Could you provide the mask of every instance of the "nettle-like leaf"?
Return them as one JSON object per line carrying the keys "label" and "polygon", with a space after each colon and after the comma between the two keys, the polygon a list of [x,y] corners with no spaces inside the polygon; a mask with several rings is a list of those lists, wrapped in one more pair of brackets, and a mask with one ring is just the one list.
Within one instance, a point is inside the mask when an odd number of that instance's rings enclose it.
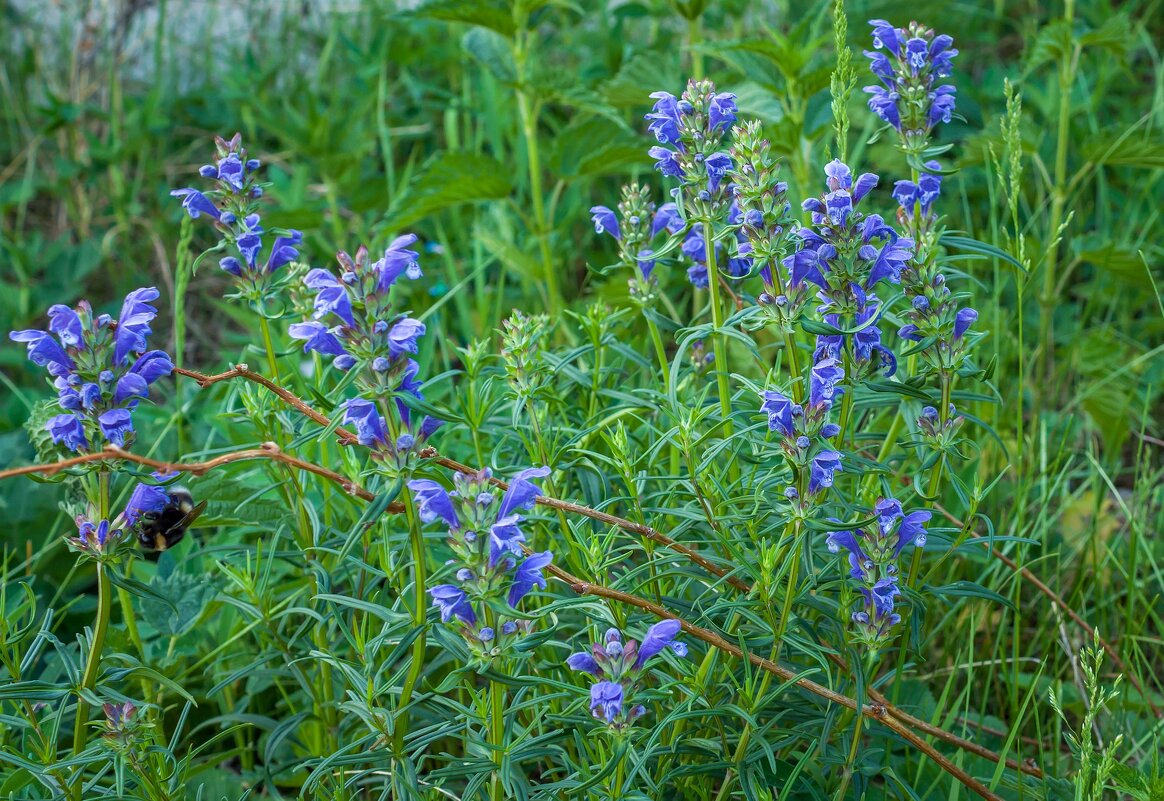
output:
{"label": "nettle-like leaf", "polygon": [[517,81],[517,70],[513,60],[512,47],[510,41],[495,31],[486,28],[474,27],[465,33],[461,41],[463,49],[495,78],[505,84],[510,85]]}
{"label": "nettle-like leaf", "polygon": [[564,177],[623,174],[633,167],[646,167],[650,163],[642,137],[629,132],[604,117],[592,117],[577,122],[558,133],[553,139],[550,167],[556,174]]}
{"label": "nettle-like leaf", "polygon": [[513,190],[511,171],[490,155],[462,152],[444,152],[431,157],[413,177],[409,184],[397,198],[386,215],[386,224],[395,229],[403,228],[425,217],[445,209],[466,203],[503,199],[509,196]]}
{"label": "nettle-like leaf", "polygon": [[499,0],[431,0],[406,13],[410,16],[448,22],[461,23],[484,27],[511,38],[515,31],[515,25],[512,12],[508,4]]}
{"label": "nettle-like leaf", "polygon": [[650,94],[666,87],[679,87],[682,80],[676,60],[657,53],[642,52],[635,55],[623,63],[616,74],[604,82],[599,89],[606,102],[613,106],[634,108],[647,107],[650,102]]}
{"label": "nettle-like leaf", "polygon": [[147,587],[158,597],[144,597],[141,606],[144,619],[164,637],[178,637],[190,630],[197,622],[208,604],[218,594],[218,588],[209,574],[197,576],[176,570],[173,556],[165,552],[159,560],[158,571]]}

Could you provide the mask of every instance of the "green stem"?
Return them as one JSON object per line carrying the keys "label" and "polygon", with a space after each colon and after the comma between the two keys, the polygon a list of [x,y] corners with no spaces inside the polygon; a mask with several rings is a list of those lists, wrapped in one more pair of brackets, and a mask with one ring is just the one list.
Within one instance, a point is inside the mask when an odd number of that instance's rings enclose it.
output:
{"label": "green stem", "polygon": [[[90,647],[80,687],[81,690],[90,690],[95,687],[100,665],[101,654],[108,628],[111,610],[111,583],[107,574],[108,567],[103,563],[97,562],[98,608]],[[88,703],[78,694],[77,706],[74,725],[73,748],[74,759],[85,750],[87,739]],[[73,797],[78,801],[82,800],[83,770],[79,768],[72,789]]]}
{"label": "green stem", "polygon": [[[896,672],[898,680],[894,682],[893,700],[896,704],[901,683],[900,678],[903,672],[908,652],[908,624],[912,609],[906,605],[901,615],[897,665]],[[952,390],[952,377],[946,369],[940,373],[941,389],[941,407],[939,411],[939,430],[944,432],[946,423],[949,417],[949,409]],[[940,455],[931,472],[926,494],[928,498],[935,498],[940,490],[945,455]],[[920,568],[923,548],[914,547],[906,580],[906,586],[914,587]]]}
{"label": "green stem", "polygon": [[[656,323],[650,316],[644,313],[645,318],[652,340],[661,371],[663,385],[669,391],[671,383],[671,371],[664,344]],[[677,476],[680,468],[680,455],[678,447],[672,442],[669,449],[670,453],[670,475]]]}
{"label": "green stem", "polygon": [[[704,235],[705,257],[713,325],[715,330],[712,336],[712,342],[719,400],[724,426],[724,435],[727,439],[732,435],[731,400],[724,339],[720,330],[723,326],[718,269],[715,256],[712,226],[710,218],[702,221]],[[732,475],[735,476],[735,460],[731,464]]]}
{"label": "green stem", "polygon": [[[799,568],[801,557],[802,542],[799,533],[799,520],[793,523],[794,548],[793,561],[789,569],[789,578],[781,615],[771,653],[770,661],[778,661],[791,612],[792,603],[797,593]],[[739,765],[746,753],[752,731],[750,722],[746,722],[733,755],[732,764]],[[733,777],[733,772],[730,767],[725,773],[724,779],[715,797],[715,801],[724,801],[729,793]],[[755,713],[757,704],[761,702],[769,684],[772,674],[765,672],[756,695],[751,711]]]}
{"label": "green stem", "polygon": [[411,665],[402,688],[398,708],[400,714],[395,735],[396,751],[400,750],[408,730],[408,718],[404,711],[409,703],[425,664],[425,656],[427,640],[425,628],[427,617],[426,576],[427,572],[426,555],[422,532],[410,497],[405,497],[405,512],[410,535],[410,544],[413,561],[414,598],[413,623],[421,631],[412,643]]}
{"label": "green stem", "polygon": [[503,760],[504,742],[504,702],[506,691],[505,684],[491,680],[489,690],[491,708],[489,724],[489,741],[493,749],[495,763],[497,768],[492,775],[490,797],[492,801],[504,801],[505,795],[501,772]]}
{"label": "green stem", "polygon": [[269,323],[268,319],[260,313],[259,317],[261,333],[263,340],[268,366],[271,374],[271,380],[276,383],[280,383],[280,378],[276,355]]}
{"label": "green stem", "polygon": [[[1075,47],[1064,51],[1059,71],[1059,100],[1057,137],[1051,205],[1047,235],[1049,239],[1042,292],[1040,300],[1042,306],[1041,327],[1041,340],[1044,351],[1044,380],[1049,383],[1054,364],[1052,319],[1054,310],[1055,288],[1059,246],[1059,232],[1067,201],[1067,162],[1071,115],[1070,92],[1074,79]],[[1066,0],[1064,18],[1069,31],[1073,22],[1074,12],[1074,0]]]}
{"label": "green stem", "polygon": [[536,229],[534,233],[538,243],[542,264],[548,308],[551,318],[557,318],[561,305],[561,292],[548,237],[547,217],[545,208],[537,131],[538,104],[531,101],[525,88],[528,32],[518,33],[514,53],[520,84],[517,92],[519,113],[526,150],[531,204]]}

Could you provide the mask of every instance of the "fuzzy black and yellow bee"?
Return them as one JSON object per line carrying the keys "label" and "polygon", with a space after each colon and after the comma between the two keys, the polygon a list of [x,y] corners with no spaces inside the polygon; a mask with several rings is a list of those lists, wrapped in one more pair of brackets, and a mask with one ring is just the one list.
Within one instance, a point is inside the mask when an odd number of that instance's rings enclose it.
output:
{"label": "fuzzy black and yellow bee", "polygon": [[163,551],[175,545],[183,539],[188,528],[203,512],[207,504],[205,500],[195,504],[192,496],[189,491],[182,487],[174,487],[168,491],[168,502],[159,512],[147,512],[142,516],[138,533],[139,542],[143,547],[158,551]]}

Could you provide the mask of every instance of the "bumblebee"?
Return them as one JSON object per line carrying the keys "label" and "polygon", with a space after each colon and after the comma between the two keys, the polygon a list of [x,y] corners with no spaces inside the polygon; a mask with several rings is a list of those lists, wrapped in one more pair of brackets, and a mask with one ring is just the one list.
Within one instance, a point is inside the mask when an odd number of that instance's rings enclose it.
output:
{"label": "bumblebee", "polygon": [[148,513],[142,516],[138,537],[140,543],[143,547],[160,552],[174,546],[182,540],[187,530],[206,508],[206,501],[195,504],[192,496],[189,491],[182,487],[175,487],[168,491],[168,502],[160,511]]}

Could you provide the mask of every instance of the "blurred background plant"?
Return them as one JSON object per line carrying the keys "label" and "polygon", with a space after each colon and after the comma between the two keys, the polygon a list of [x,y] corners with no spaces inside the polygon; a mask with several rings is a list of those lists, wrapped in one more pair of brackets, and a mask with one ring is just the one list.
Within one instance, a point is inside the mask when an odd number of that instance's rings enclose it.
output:
{"label": "blurred background plant", "polygon": [[[835,156],[881,174],[880,208],[890,214],[892,180],[910,177],[859,90],[849,100],[848,154],[834,140],[835,50],[829,2],[432,0],[53,2],[0,0],[0,281],[0,330],[41,327],[47,306],[89,298],[106,313],[134,286],[161,289],[154,341],[182,365],[210,372],[267,361],[248,309],[224,300],[231,276],[194,257],[214,243],[209,228],[187,219],[168,191],[194,183],[213,136],[238,132],[265,169],[264,220],[304,232],[300,260],[317,267],[363,242],[376,254],[405,229],[417,232],[425,278],[397,288],[396,304],[429,327],[418,354],[432,411],[453,422],[440,449],[476,466],[553,465],[544,491],[606,509],[727,557],[739,557],[705,519],[704,495],[722,499],[726,472],[707,463],[699,407],[681,408],[676,387],[715,389],[688,361],[658,387],[654,334],[674,349],[698,305],[677,265],[656,266],[659,302],[639,316],[605,311],[634,305],[612,239],[595,236],[588,209],[617,202],[621,183],[654,180],[644,121],[652,92],[704,76],[736,95],[741,119],[760,119],[791,199],[817,195],[822,166]],[[1064,777],[1076,764],[1047,691],[1067,717],[1123,734],[1119,757],[1147,776],[1160,738],[1164,568],[1164,432],[1160,429],[1164,308],[1160,292],[1164,194],[1164,16],[1157,1],[939,3],[847,2],[852,68],[865,86],[866,19],[922,20],[956,37],[959,113],[939,134],[955,173],[941,183],[952,274],[972,292],[979,315],[976,360],[998,395],[978,387],[958,401],[975,428],[968,462],[984,483],[959,485],[933,506],[952,539],[971,530],[990,537],[1003,558],[969,541],[936,562],[919,661],[892,696],[915,713]],[[393,738],[390,696],[412,620],[406,607],[376,611],[328,595],[332,576],[316,572],[308,598],[303,562],[280,551],[308,525],[330,532],[318,548],[366,543],[372,516],[339,488],[312,485],[307,522],[272,470],[250,467],[191,480],[196,497],[210,501],[196,534],[145,571],[151,691],[136,699],[163,708],[168,726],[128,725],[144,713],[123,708],[105,722],[125,771],[166,773],[132,749],[156,747],[182,763],[187,787],[151,788],[146,797],[240,797],[240,779],[257,794],[378,797],[380,784],[430,798],[448,784],[472,794],[490,778],[494,757],[481,734],[470,769],[440,757],[364,763],[338,745],[374,748]],[[881,739],[859,754],[846,721],[765,683],[745,707],[764,711],[764,737],[739,738],[728,703],[757,685],[742,669],[718,674],[707,704],[669,685],[645,690],[673,703],[641,721],[673,755],[657,760],[647,746],[627,761],[624,742],[525,731],[510,754],[513,775],[538,776],[561,792],[598,793],[611,784],[604,763],[642,791],[676,765],[684,797],[709,798],[737,754],[738,792],[761,798],[770,786],[807,798],[815,787],[933,797],[949,793],[934,766]],[[46,627],[33,647],[6,622],[4,667],[36,664],[45,687],[67,679],[70,657],[52,657],[48,636],[69,644],[94,618],[93,581],[64,554],[74,508],[57,483],[20,480],[0,483],[6,617]],[[316,448],[319,462],[359,475],[354,451],[317,441],[301,420],[253,388],[157,383],[135,421],[147,456],[198,460],[268,439]],[[578,574],[641,590],[638,559],[653,543],[543,510],[557,563]],[[47,392],[20,347],[0,347],[0,467],[39,458],[24,424]],[[476,696],[455,686],[460,659],[437,656],[424,692],[451,695],[413,729],[410,754],[439,753],[442,723],[481,717]],[[1109,636],[1130,682],[1097,713],[1075,654],[1092,639],[1072,613]],[[537,693],[517,681],[509,689],[513,727],[544,703],[553,726],[577,718],[582,689],[540,674]],[[304,677],[290,656],[327,660],[343,709],[269,708]],[[575,637],[556,632],[558,663],[579,643],[626,625],[625,610],[570,597],[544,604],[543,615],[582,611],[595,620]],[[297,376],[299,344],[284,335],[277,343],[282,367],[325,412],[332,412],[318,357]],[[304,635],[294,609],[333,620],[358,658],[319,657],[320,632]],[[722,622],[734,609],[731,599],[692,595],[684,612]],[[963,766],[1011,798],[1018,779],[975,757]],[[729,343],[736,364],[770,366],[777,346],[761,337],[762,357]],[[669,564],[653,586],[699,585],[698,571]],[[368,643],[340,622],[379,616],[384,638]],[[827,666],[818,644],[802,629],[790,649]],[[16,798],[39,797],[17,769],[0,788]],[[544,748],[568,755],[575,774],[553,774]],[[749,530],[748,508],[718,509],[726,524]],[[1071,790],[1049,779],[1022,789],[1048,798]],[[379,565],[389,586],[409,565],[387,557]],[[836,742],[820,762],[811,743],[835,727]],[[406,550],[409,532],[377,527],[386,543]],[[825,607],[836,590],[817,587],[800,602]],[[115,627],[111,648],[134,647]],[[9,727],[0,744],[31,736]],[[388,486],[371,488],[384,509]]]}

